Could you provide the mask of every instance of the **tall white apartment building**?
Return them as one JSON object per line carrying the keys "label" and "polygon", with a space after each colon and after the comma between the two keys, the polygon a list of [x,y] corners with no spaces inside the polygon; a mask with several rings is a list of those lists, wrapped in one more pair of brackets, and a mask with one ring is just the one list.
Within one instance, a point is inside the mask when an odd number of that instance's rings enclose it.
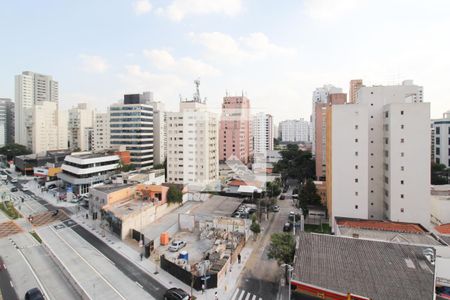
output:
{"label": "tall white apartment building", "polygon": [[444,164],[447,168],[450,167],[450,111],[448,111],[443,114],[443,118],[439,119],[436,119],[431,122],[433,123],[434,135],[432,145],[434,144],[434,148],[432,148],[434,161],[439,164]]}
{"label": "tall white apartment building", "polygon": [[33,118],[32,114],[34,105],[44,102],[53,102],[58,104],[59,95],[58,82],[53,80],[51,76],[44,75],[28,71],[24,71],[21,75],[16,75],[15,80],[15,142],[26,146],[30,149],[32,149],[32,136],[33,126],[32,122]]}
{"label": "tall white apartment building", "polygon": [[14,103],[8,98],[0,98],[0,148],[7,144],[14,143]]}
{"label": "tall white apartment building", "polygon": [[331,217],[351,217],[369,219],[386,219],[394,221],[419,223],[428,227],[430,218],[429,195],[430,173],[429,169],[430,157],[430,128],[429,103],[423,103],[423,88],[405,80],[402,85],[386,86],[360,87],[355,104],[340,105],[332,106],[327,113],[327,179],[328,207]]}
{"label": "tall white apartment building", "polygon": [[281,142],[310,142],[310,123],[301,118],[300,120],[286,120],[279,123],[279,129],[281,136]]}
{"label": "tall white apartment building", "polygon": [[59,111],[56,102],[42,101],[33,106],[32,113],[31,141],[31,149],[33,153],[41,153],[50,150],[67,149],[68,143],[68,120],[67,111]]}
{"label": "tall white apartment building", "polygon": [[154,139],[154,164],[163,164],[166,157],[166,151],[167,139],[166,132],[165,111],[163,102],[152,101],[151,100],[150,104],[153,108],[153,119],[154,127],[153,131]]}
{"label": "tall white apartment building", "polygon": [[218,179],[218,173],[219,169],[218,164],[218,116],[208,111],[205,102],[200,100],[199,86],[199,82],[196,80],[197,88],[193,100],[186,100],[180,102],[179,112],[166,112],[167,139],[167,181],[173,183],[179,183],[200,186],[204,186],[210,184]]}
{"label": "tall white apartment building", "polygon": [[253,144],[253,150],[255,155],[260,154],[264,154],[268,151],[273,150],[273,119],[271,115],[263,113],[259,113],[253,116],[252,124]]}
{"label": "tall white apartment building", "polygon": [[68,133],[69,141],[69,148],[73,150],[75,149],[79,149],[79,151],[87,151],[92,149],[91,139],[89,139],[89,131],[92,130],[94,123],[95,110],[87,103],[80,103],[75,107],[74,107],[69,110],[69,123],[68,127],[69,129]]}
{"label": "tall white apartment building", "polygon": [[110,131],[109,112],[107,113],[96,113],[94,119],[93,130],[93,134],[92,147],[94,151],[105,149],[111,149],[110,140]]}
{"label": "tall white apartment building", "polygon": [[312,149],[312,153],[315,154],[315,134],[314,136],[316,121],[316,103],[319,103],[326,104],[328,100],[328,96],[331,94],[340,93],[342,93],[342,89],[334,86],[330,84],[327,84],[322,87],[316,88],[313,92],[312,99],[312,103],[311,126],[311,130],[312,134],[311,137]]}
{"label": "tall white apartment building", "polygon": [[153,132],[153,109],[148,100],[145,94],[131,94],[129,95],[124,95],[123,103],[115,104],[109,108],[110,136],[110,143],[112,148],[120,148],[120,146],[125,146],[126,150],[130,151],[131,163],[138,168],[149,167],[153,167],[153,155],[154,151],[153,144],[154,139]]}

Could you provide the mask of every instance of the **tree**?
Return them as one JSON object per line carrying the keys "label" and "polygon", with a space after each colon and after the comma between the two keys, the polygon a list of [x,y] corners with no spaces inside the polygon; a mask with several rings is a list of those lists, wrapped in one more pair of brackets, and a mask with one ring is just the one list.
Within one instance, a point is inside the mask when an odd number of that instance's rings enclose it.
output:
{"label": "tree", "polygon": [[286,150],[281,151],[282,159],[277,162],[274,166],[273,172],[281,174],[283,181],[289,178],[296,179],[301,182],[306,179],[315,177],[315,162],[310,152],[299,150],[298,145],[294,144],[288,144]]}
{"label": "tree", "polygon": [[132,171],[136,169],[134,165],[133,164],[129,164],[127,165],[122,165],[121,167],[121,171],[126,172]]}
{"label": "tree", "polygon": [[275,233],[271,235],[271,244],[269,245],[268,258],[271,259],[276,259],[279,265],[284,264],[291,264],[293,261],[295,253],[295,241],[293,237],[290,233],[282,232],[284,233]]}
{"label": "tree", "polygon": [[15,143],[11,144],[8,144],[0,148],[0,154],[5,155],[7,158],[7,160],[11,160],[15,157],[17,156],[31,154],[32,152],[24,146],[19,144],[13,144]]}
{"label": "tree", "polygon": [[441,164],[433,163],[431,165],[431,184],[436,185],[448,184],[448,178],[450,171],[450,169],[447,169],[445,165]]}
{"label": "tree", "polygon": [[267,182],[266,185],[266,191],[267,195],[269,198],[274,197],[276,197],[281,194],[281,190],[280,183],[276,181],[272,182]]}
{"label": "tree", "polygon": [[167,200],[169,204],[176,203],[181,203],[182,201],[182,191],[175,186],[170,186],[167,195]]}
{"label": "tree", "polygon": [[261,231],[260,225],[257,221],[256,219],[256,215],[254,213],[252,216],[252,223],[250,227],[250,229],[254,234],[256,239],[258,235]]}
{"label": "tree", "polygon": [[308,211],[307,206],[310,205],[317,206],[321,206],[321,198],[319,194],[317,193],[317,189],[313,181],[314,180],[308,179],[305,184],[301,187],[299,195],[298,204],[298,205],[302,210],[304,216],[306,216]]}

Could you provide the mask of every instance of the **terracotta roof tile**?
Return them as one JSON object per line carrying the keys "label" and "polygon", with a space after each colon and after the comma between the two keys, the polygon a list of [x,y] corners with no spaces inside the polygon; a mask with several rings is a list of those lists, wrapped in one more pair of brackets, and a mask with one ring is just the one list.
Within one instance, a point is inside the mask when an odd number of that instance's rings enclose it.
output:
{"label": "terracotta roof tile", "polygon": [[[390,231],[408,233],[423,233],[427,232],[418,224],[410,223],[406,223],[386,221],[370,220],[336,219],[338,226],[347,227],[365,229],[373,230]],[[450,225],[449,228],[450,231]]]}
{"label": "terracotta roof tile", "polygon": [[436,226],[435,228],[439,233],[444,234],[450,234],[450,223],[446,224],[443,224],[439,226]]}

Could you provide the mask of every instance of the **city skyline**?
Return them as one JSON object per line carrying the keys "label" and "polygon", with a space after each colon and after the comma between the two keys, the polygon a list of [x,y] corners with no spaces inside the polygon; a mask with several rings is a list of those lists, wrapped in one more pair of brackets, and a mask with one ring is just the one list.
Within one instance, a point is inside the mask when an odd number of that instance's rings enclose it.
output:
{"label": "city skyline", "polygon": [[[350,79],[363,79],[366,86],[396,84],[406,79],[412,79],[424,88],[424,100],[431,103],[431,118],[439,118],[448,108],[445,97],[450,91],[444,80],[450,76],[446,55],[450,48],[450,43],[442,37],[450,33],[450,22],[445,18],[449,5],[443,1],[434,1],[435,5],[425,5],[417,1],[400,1],[386,9],[387,2],[361,1],[344,1],[338,6],[331,1],[284,2],[282,7],[265,1],[216,1],[208,6],[201,0],[168,2],[152,0],[115,3],[97,2],[80,5],[14,2],[1,4],[0,15],[4,42],[15,47],[3,47],[0,51],[2,70],[0,74],[0,96],[14,99],[14,76],[26,70],[53,76],[60,84],[60,105],[65,109],[86,101],[102,111],[126,94],[149,90],[153,91],[156,99],[165,103],[168,110],[176,111],[180,94],[184,99],[192,96],[192,81],[199,77],[202,81],[202,95],[208,97],[208,106],[218,113],[224,96],[245,94],[252,100],[252,106],[257,111],[271,112],[277,122],[286,119],[310,118],[311,110],[310,102],[313,90],[326,84],[333,84],[348,93]],[[15,17],[19,14],[24,17],[18,23]],[[273,106],[280,100],[286,105]]]}

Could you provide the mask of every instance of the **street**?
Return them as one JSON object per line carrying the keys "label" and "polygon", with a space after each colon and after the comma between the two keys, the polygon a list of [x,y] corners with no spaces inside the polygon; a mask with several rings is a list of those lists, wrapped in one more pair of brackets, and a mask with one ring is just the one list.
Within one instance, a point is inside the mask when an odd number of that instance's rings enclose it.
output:
{"label": "street", "polygon": [[5,264],[1,256],[0,257],[0,287],[1,297],[4,299],[18,300],[19,299],[14,289],[12,281]]}

